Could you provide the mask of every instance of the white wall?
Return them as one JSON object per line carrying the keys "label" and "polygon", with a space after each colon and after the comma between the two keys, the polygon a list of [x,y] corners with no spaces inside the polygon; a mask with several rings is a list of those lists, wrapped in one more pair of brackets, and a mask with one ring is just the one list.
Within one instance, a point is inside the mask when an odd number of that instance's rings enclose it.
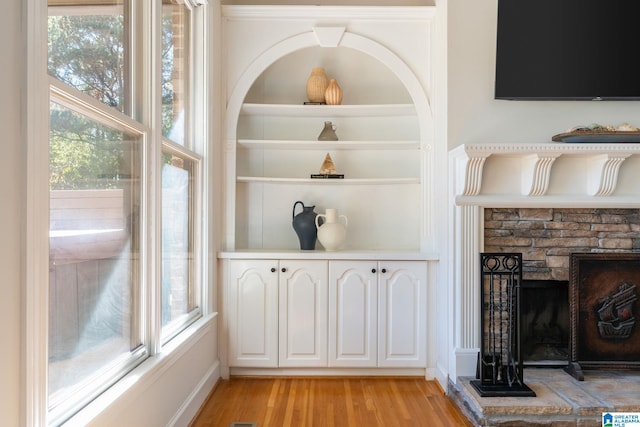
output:
{"label": "white wall", "polygon": [[[640,127],[640,101],[510,101],[493,99],[496,24],[497,20],[497,0],[448,0],[448,107],[448,144],[450,149],[465,143],[505,142],[522,143],[551,142],[551,137],[577,125],[588,125],[592,123],[617,125],[624,122]],[[596,56],[602,54],[606,61],[606,52],[595,52]]]}
{"label": "white wall", "polygon": [[21,236],[20,232],[22,195],[24,187],[21,177],[24,164],[21,158],[20,103],[21,70],[20,45],[20,18],[21,0],[4,0],[0,20],[0,38],[3,42],[2,51],[4,62],[0,70],[0,124],[1,134],[0,193],[0,269],[2,276],[0,287],[1,291],[2,308],[0,312],[0,341],[3,347],[0,356],[0,426],[15,426],[19,425],[20,371],[20,289],[21,279],[20,270]]}

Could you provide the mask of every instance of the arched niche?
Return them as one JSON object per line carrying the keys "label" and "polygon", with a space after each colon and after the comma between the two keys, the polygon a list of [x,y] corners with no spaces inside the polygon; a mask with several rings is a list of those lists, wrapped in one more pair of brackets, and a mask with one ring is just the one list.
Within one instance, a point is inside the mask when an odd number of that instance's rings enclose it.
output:
{"label": "arched niche", "polygon": [[[251,89],[267,69],[280,61],[287,61],[284,57],[290,55],[295,56],[311,48],[321,47],[320,52],[327,50],[319,55],[324,58],[325,63],[321,64],[317,61],[318,66],[324,66],[336,58],[331,59],[331,51],[341,47],[345,51],[352,50],[364,54],[368,60],[377,61],[390,71],[392,76],[400,82],[415,108],[419,121],[421,140],[430,140],[433,131],[432,114],[428,97],[420,82],[412,71],[401,58],[384,46],[373,40],[347,31],[342,27],[321,27],[286,39],[276,44],[257,57],[247,68],[241,76],[233,90],[228,102],[226,121],[227,141],[235,141],[240,112],[243,103],[251,100]],[[379,103],[366,97],[366,91],[360,93],[359,98],[354,99],[354,103]],[[306,74],[301,74],[300,78],[306,81],[309,69]],[[291,80],[284,80],[282,84],[292,85]],[[348,103],[349,98],[345,96],[344,104]],[[359,72],[354,72],[353,76],[358,76]],[[392,98],[392,103],[396,103],[396,99]],[[367,81],[360,79],[360,84]],[[310,55],[318,55],[314,52]],[[393,87],[393,83],[387,87]]]}

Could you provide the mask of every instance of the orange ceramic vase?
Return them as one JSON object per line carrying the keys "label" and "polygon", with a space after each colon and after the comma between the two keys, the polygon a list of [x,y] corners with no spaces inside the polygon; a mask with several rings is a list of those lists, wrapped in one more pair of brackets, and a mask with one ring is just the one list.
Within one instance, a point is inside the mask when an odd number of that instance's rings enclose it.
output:
{"label": "orange ceramic vase", "polygon": [[326,104],[331,105],[340,105],[342,102],[343,94],[342,90],[335,79],[330,79],[329,83],[325,91],[324,96]]}
{"label": "orange ceramic vase", "polygon": [[328,86],[328,80],[324,69],[320,67],[313,68],[309,77],[306,84],[306,89],[307,97],[310,102],[319,103],[325,102],[325,92]]}

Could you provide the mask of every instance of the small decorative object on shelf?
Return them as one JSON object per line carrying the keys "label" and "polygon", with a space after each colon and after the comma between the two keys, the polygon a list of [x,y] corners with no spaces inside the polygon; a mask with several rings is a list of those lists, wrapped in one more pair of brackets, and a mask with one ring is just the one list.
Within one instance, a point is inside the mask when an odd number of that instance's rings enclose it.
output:
{"label": "small decorative object on shelf", "polygon": [[338,84],[336,79],[331,78],[325,92],[324,96],[326,104],[331,105],[341,105],[343,97],[343,92],[341,88]]}
{"label": "small decorative object on shelf", "polygon": [[327,153],[323,162],[320,169],[320,174],[336,174],[336,170],[335,165],[330,155],[330,153]]}
{"label": "small decorative object on shelf", "polygon": [[[300,250],[314,250],[317,237],[317,223],[316,218],[317,214],[314,210],[315,206],[305,206],[302,201],[296,201],[293,206],[292,219],[292,225],[298,237],[300,244]],[[299,203],[303,210],[296,215],[296,208]]]}
{"label": "small decorative object on shelf", "polygon": [[328,80],[324,68],[320,67],[313,68],[309,77],[306,84],[306,92],[308,100],[313,103],[325,103],[325,92],[328,85]]}
{"label": "small decorative object on shelf", "polygon": [[[346,237],[346,229],[349,221],[345,215],[338,215],[338,209],[326,209],[325,214],[318,214],[315,219],[315,223],[317,228],[317,237],[320,242],[326,251],[334,251],[340,248]],[[324,225],[320,222],[324,218]],[[339,221],[341,218],[344,222],[344,224]]]}
{"label": "small decorative object on shelf", "polygon": [[325,121],[324,126],[322,130],[317,139],[320,141],[337,141],[338,137],[335,131],[336,130],[336,126],[331,123],[333,122],[329,121]]}
{"label": "small decorative object on shelf", "polygon": [[627,123],[623,123],[617,126],[607,125],[600,125],[596,123],[587,126],[575,126],[562,133],[553,136],[552,141],[556,142],[573,143],[640,143],[640,129]]}
{"label": "small decorative object on shelf", "polygon": [[311,173],[310,178],[315,179],[344,179],[344,174],[312,174]]}
{"label": "small decorative object on shelf", "polygon": [[318,174],[311,174],[309,178],[320,179],[340,179],[344,178],[344,174],[337,174],[336,171],[335,165],[329,153],[327,153]]}

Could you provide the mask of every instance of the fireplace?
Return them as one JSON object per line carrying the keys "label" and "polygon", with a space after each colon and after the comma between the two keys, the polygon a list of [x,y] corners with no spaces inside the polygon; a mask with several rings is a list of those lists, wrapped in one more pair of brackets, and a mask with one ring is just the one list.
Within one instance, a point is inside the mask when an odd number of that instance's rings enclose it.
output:
{"label": "fireplace", "polygon": [[[569,258],[573,252],[595,253],[640,252],[640,187],[636,184],[640,179],[640,144],[579,144],[491,142],[462,145],[450,151],[450,180],[451,222],[449,241],[456,242],[451,263],[452,294],[450,302],[454,308],[452,321],[455,325],[453,377],[474,375],[480,343],[480,310],[477,256],[483,252],[523,253],[523,281],[569,281]],[[550,353],[542,359],[550,361],[557,359]]]}
{"label": "fireplace", "polygon": [[[571,331],[570,325],[571,312],[576,308],[569,304],[570,276],[572,269],[571,256],[577,253],[593,254],[596,258],[614,259],[621,253],[631,253],[637,248],[640,235],[637,225],[640,220],[638,209],[568,208],[485,208],[484,213],[484,236],[485,250],[506,253],[519,252],[523,254],[522,327],[522,356],[525,366],[559,366],[566,367],[569,362],[575,362],[576,358],[570,357]],[[597,347],[610,347],[599,343]],[[605,359],[594,362],[600,364]]]}
{"label": "fireplace", "polygon": [[568,281],[550,280],[522,280],[521,327],[522,356],[525,367],[565,367],[569,359],[569,310]]}

